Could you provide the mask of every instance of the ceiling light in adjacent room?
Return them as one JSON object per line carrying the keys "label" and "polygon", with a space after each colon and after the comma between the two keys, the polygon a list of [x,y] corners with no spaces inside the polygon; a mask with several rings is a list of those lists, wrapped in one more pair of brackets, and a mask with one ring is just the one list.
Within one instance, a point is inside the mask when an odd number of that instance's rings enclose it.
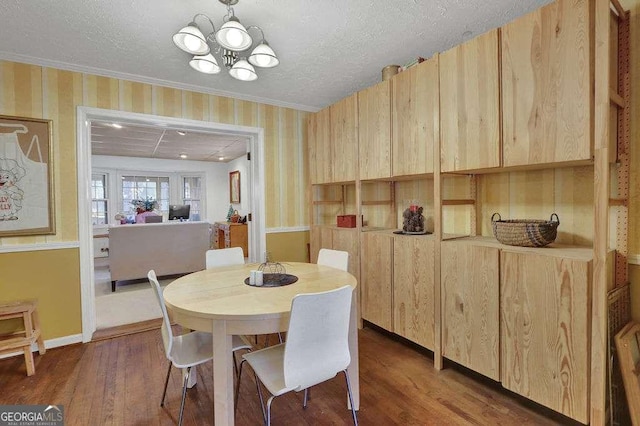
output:
{"label": "ceiling light in adjacent room", "polygon": [[115,128],[120,129],[124,126],[121,125],[116,123],[112,123],[111,126]]}
{"label": "ceiling light in adjacent room", "polygon": [[183,154],[185,153],[181,154],[178,156],[182,159],[186,159],[188,157],[187,154]]}

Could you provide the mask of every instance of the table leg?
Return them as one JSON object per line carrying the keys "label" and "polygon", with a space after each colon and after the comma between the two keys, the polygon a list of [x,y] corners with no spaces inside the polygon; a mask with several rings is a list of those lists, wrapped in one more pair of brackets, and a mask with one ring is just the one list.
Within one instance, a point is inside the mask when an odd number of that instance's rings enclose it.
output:
{"label": "table leg", "polygon": [[[359,375],[359,364],[358,341],[358,308],[357,306],[358,302],[355,293],[352,299],[349,330],[349,346],[351,362],[347,370],[352,390],[352,394],[355,407],[356,410],[359,410],[360,402]],[[347,394],[347,405],[349,409],[351,408]]]}
{"label": "table leg", "polygon": [[227,326],[225,320],[214,320],[212,329],[213,335],[213,361],[214,423],[219,426],[224,425],[232,426],[234,423],[234,382],[233,365],[232,342],[232,335],[227,334]]}

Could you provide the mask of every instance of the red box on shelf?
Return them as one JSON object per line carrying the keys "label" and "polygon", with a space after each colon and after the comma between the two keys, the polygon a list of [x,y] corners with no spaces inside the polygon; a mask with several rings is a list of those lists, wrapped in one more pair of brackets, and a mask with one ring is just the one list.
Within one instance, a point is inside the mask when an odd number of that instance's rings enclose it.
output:
{"label": "red box on shelf", "polygon": [[338,227],[349,228],[355,228],[356,226],[356,215],[338,215],[337,218],[337,225]]}

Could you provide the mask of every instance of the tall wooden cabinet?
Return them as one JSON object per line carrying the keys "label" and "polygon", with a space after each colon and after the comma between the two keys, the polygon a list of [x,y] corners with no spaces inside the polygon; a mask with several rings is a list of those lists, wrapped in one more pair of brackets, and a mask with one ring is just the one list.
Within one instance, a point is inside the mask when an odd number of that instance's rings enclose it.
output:
{"label": "tall wooden cabinet", "polygon": [[331,137],[332,163],[332,182],[340,182],[355,181],[357,175],[358,155],[358,107],[357,94],[354,94],[330,106]]}
{"label": "tall wooden cabinet", "polygon": [[392,170],[393,176],[403,176],[433,173],[434,161],[434,147],[439,141],[439,97],[438,74],[438,54],[433,57],[392,77]]}
{"label": "tall wooden cabinet", "polygon": [[358,132],[359,136],[358,141],[359,176],[361,180],[385,178],[391,178],[391,84],[388,80],[358,92],[358,121],[359,125]]}
{"label": "tall wooden cabinet", "polygon": [[500,152],[501,148],[499,106],[499,30],[495,29],[440,54],[439,76],[440,80],[440,153],[441,172],[449,172],[500,167]]}
{"label": "tall wooden cabinet", "polygon": [[307,134],[309,154],[309,175],[311,184],[324,184],[332,182],[333,171],[331,133],[330,107],[329,107],[309,116],[308,123]]}
{"label": "tall wooden cabinet", "polygon": [[503,159],[504,167],[585,160],[592,160],[593,141],[591,136],[592,114],[592,58],[590,46],[594,41],[589,10],[593,1],[585,0],[568,1],[563,0],[554,2],[511,22],[502,27],[501,47],[502,65]]}
{"label": "tall wooden cabinet", "polygon": [[363,232],[361,239],[361,251],[362,255],[361,272],[361,314],[362,318],[388,331],[393,331],[393,271],[392,267],[393,251],[393,237],[391,233],[369,232]]}
{"label": "tall wooden cabinet", "polygon": [[500,290],[502,383],[504,387],[584,423],[588,421],[588,388],[590,343],[592,254],[590,249],[575,250],[575,257],[558,257],[553,250],[548,254],[521,253],[503,248],[501,255],[501,286]]}

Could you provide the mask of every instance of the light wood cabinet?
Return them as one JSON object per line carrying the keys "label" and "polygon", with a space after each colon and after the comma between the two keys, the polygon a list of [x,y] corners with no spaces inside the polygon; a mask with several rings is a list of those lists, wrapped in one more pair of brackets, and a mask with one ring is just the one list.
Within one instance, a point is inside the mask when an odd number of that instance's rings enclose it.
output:
{"label": "light wood cabinet", "polygon": [[353,181],[356,179],[358,160],[358,110],[357,93],[356,93],[334,104],[330,108],[331,138],[332,182],[342,182]]}
{"label": "light wood cabinet", "polygon": [[245,257],[248,257],[248,226],[245,224],[226,222],[216,222],[213,227],[214,237],[214,244],[217,249],[236,247],[241,247]]}
{"label": "light wood cabinet", "polygon": [[434,145],[439,142],[439,97],[438,74],[438,54],[433,57],[396,75],[391,79],[392,83],[392,172],[393,176],[402,176],[432,173],[434,169]]}
{"label": "light wood cabinet", "polygon": [[434,266],[434,241],[432,237],[412,236],[395,236],[393,243],[393,331],[397,334],[406,338],[428,349],[434,350],[435,317],[434,312],[435,307]]}
{"label": "light wood cabinet", "polygon": [[331,182],[332,178],[332,164],[331,131],[330,108],[326,108],[318,112],[309,116],[307,129],[309,156],[308,165],[309,163],[309,175],[311,184],[322,184]]}
{"label": "light wood cabinet", "polygon": [[359,246],[358,242],[359,232],[356,228],[338,228],[332,230],[332,249],[337,250],[345,251],[349,253],[348,272],[355,276],[358,281],[360,280],[360,267]]}
{"label": "light wood cabinet", "polygon": [[504,387],[552,409],[584,423],[588,422],[590,331],[591,281],[592,273],[590,260],[555,257],[541,254],[511,252],[504,249],[501,254],[501,288],[500,292],[501,318],[501,379]]}
{"label": "light wood cabinet", "polygon": [[495,29],[440,54],[439,76],[440,80],[440,125],[441,171],[448,172],[500,167],[499,77],[498,30]]}
{"label": "light wood cabinet", "polygon": [[382,178],[387,178],[391,176],[391,85],[389,79],[358,93],[358,103],[359,163],[359,177],[364,180]]}
{"label": "light wood cabinet", "polygon": [[362,318],[388,331],[393,331],[393,317],[392,313],[393,293],[392,285],[393,275],[392,268],[393,246],[393,235],[374,232],[363,232],[361,240],[362,257],[361,272],[362,287],[361,292],[361,312]]}
{"label": "light wood cabinet", "polygon": [[499,248],[470,244],[469,242],[452,240],[443,242],[441,248],[442,333],[443,356],[497,381],[500,379],[499,341],[500,336],[499,311]]}
{"label": "light wood cabinet", "polygon": [[501,32],[503,136],[503,166],[515,166],[587,160],[592,158],[592,140],[591,136],[592,114],[591,38],[593,33],[589,17],[590,1],[586,0],[556,1],[503,26]]}

